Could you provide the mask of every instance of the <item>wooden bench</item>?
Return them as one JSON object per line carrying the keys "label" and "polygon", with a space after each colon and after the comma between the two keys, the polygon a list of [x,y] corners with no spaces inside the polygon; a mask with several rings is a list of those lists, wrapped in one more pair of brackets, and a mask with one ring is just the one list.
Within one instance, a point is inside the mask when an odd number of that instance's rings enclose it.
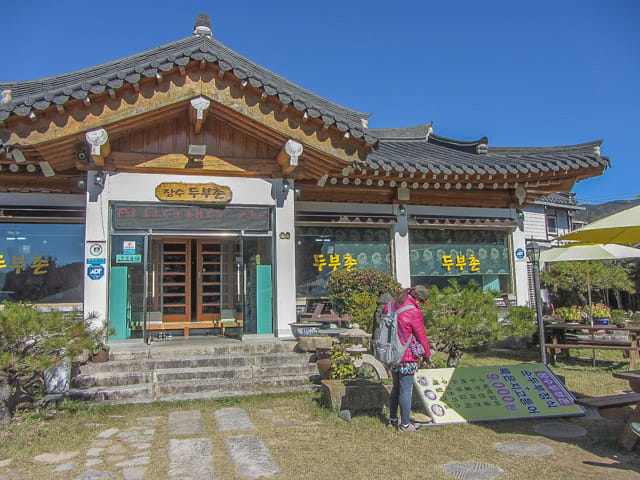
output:
{"label": "wooden bench", "polygon": [[[545,329],[552,334],[552,342],[546,345],[546,349],[552,363],[556,362],[558,354],[564,353],[568,355],[570,349],[605,350],[615,350],[622,351],[625,357],[628,356],[631,370],[635,369],[636,362],[639,357],[638,336],[639,327],[613,327],[573,325],[559,324],[546,325]],[[629,340],[625,341],[605,339],[594,333],[603,330],[611,331],[616,333],[621,332],[629,333]],[[588,335],[575,335],[567,334],[567,331],[576,331],[578,330],[585,330],[592,333]]]}
{"label": "wooden bench", "polygon": [[220,321],[210,321],[208,322],[175,322],[155,323],[151,323],[146,326],[147,331],[183,330],[183,336],[188,339],[190,330],[203,329],[219,329],[224,336],[226,328],[242,327],[242,323],[237,321],[236,322]]}
{"label": "wooden bench", "polygon": [[640,400],[640,394],[633,392],[627,393],[596,397],[589,397],[576,399],[574,403],[582,406],[594,408],[611,408],[632,405],[636,405]]}
{"label": "wooden bench", "polygon": [[349,322],[351,319],[351,315],[338,315],[331,307],[331,301],[327,298],[308,298],[306,301],[305,308],[303,312],[298,313],[297,318],[297,322],[309,322],[328,323],[343,324]]}

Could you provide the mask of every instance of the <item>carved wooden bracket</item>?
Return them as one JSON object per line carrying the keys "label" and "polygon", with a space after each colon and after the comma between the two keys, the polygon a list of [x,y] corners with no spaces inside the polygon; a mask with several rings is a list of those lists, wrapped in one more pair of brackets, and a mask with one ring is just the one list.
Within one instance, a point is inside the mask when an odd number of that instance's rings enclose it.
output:
{"label": "carved wooden bracket", "polygon": [[193,126],[195,134],[201,133],[200,132],[203,124],[206,118],[210,104],[210,100],[209,100],[202,96],[194,98],[190,101],[191,107],[189,115],[190,121]]}
{"label": "carved wooden bracket", "polygon": [[111,151],[108,134],[105,129],[99,129],[87,132],[85,136],[86,140],[91,147],[90,153],[92,157],[93,161],[96,166],[104,166],[104,161],[106,157],[108,157]]}
{"label": "carved wooden bracket", "polygon": [[281,166],[283,175],[286,175],[292,172],[298,165],[298,159],[303,151],[303,145],[293,139],[289,139],[277,155],[277,163]]}

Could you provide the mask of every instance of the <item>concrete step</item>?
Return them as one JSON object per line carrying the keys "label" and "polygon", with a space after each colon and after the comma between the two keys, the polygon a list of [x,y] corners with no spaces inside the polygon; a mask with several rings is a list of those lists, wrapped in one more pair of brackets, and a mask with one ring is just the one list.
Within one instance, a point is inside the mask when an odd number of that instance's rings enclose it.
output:
{"label": "concrete step", "polygon": [[71,398],[98,402],[121,403],[135,403],[159,400],[176,400],[194,398],[212,398],[253,394],[264,392],[298,390],[312,388],[311,382],[318,379],[318,371],[312,354],[293,352],[292,342],[272,343],[263,344],[199,345],[194,348],[184,349],[166,348],[162,350],[148,351],[146,357],[133,358],[130,353],[120,351],[122,355],[111,355],[110,361],[103,363],[88,363],[80,367],[80,373],[72,379]]}
{"label": "concrete step", "polygon": [[91,374],[101,372],[126,371],[151,371],[157,369],[210,367],[223,367],[257,365],[276,365],[292,363],[309,363],[312,358],[311,354],[303,354],[288,352],[283,353],[249,354],[234,353],[217,356],[186,356],[178,358],[159,358],[139,360],[112,360],[102,363],[94,363],[90,362],[80,366],[81,374]]}

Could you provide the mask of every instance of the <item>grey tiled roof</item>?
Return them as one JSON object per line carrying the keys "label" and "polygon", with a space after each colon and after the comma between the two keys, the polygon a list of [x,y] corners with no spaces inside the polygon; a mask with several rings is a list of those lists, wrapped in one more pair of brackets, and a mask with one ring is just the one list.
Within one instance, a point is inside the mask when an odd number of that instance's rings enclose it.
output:
{"label": "grey tiled roof", "polygon": [[11,100],[0,105],[0,121],[12,115],[25,116],[35,110],[44,110],[53,104],[62,105],[73,99],[82,99],[92,94],[99,94],[108,89],[119,89],[127,83],[136,84],[145,77],[153,77],[194,61],[204,61],[217,64],[224,72],[228,71],[241,80],[245,80],[254,87],[261,88],[270,96],[276,96],[284,104],[305,112],[312,118],[320,118],[325,126],[335,125],[341,132],[349,132],[354,138],[363,138],[369,144],[375,144],[376,140],[361,123],[371,115],[341,106],[317,95],[260,66],[228,48],[216,40],[204,35],[194,35],[138,54],[70,73],[40,79],[15,82],[0,82],[0,90],[11,90]]}
{"label": "grey tiled roof", "polygon": [[574,207],[580,209],[584,209],[584,207],[578,207],[578,203],[575,198],[575,194],[571,193],[553,193],[543,197],[537,201],[533,202],[535,204],[551,206]]}
{"label": "grey tiled roof", "polygon": [[380,138],[378,148],[373,150],[366,159],[366,168],[383,171],[393,171],[414,173],[483,175],[525,174],[530,173],[572,171],[593,167],[605,167],[609,165],[609,158],[600,156],[600,140],[582,144],[551,147],[486,147],[486,153],[470,153],[476,150],[475,144],[486,145],[484,138],[476,142],[460,142],[431,134],[428,139]]}

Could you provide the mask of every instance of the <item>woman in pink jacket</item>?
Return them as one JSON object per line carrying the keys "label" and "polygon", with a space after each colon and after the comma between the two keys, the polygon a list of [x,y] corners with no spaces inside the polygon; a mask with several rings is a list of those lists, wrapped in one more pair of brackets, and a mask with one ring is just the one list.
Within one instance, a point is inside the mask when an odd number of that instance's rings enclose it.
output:
{"label": "woman in pink jacket", "polygon": [[[390,395],[390,414],[389,425],[397,428],[399,432],[409,432],[418,430],[409,420],[410,415],[414,372],[418,369],[420,361],[430,361],[430,348],[424,326],[423,318],[420,308],[423,304],[429,306],[427,299],[428,289],[422,285],[417,287],[402,290],[392,303],[392,307],[394,311],[408,305],[416,307],[405,310],[398,315],[398,331],[401,343],[405,344],[409,341],[422,344],[425,351],[421,357],[415,357],[410,347],[407,349],[399,366],[392,368],[393,386]],[[399,405],[401,416],[399,423],[397,415]],[[389,306],[385,306],[384,312],[386,313]]]}

